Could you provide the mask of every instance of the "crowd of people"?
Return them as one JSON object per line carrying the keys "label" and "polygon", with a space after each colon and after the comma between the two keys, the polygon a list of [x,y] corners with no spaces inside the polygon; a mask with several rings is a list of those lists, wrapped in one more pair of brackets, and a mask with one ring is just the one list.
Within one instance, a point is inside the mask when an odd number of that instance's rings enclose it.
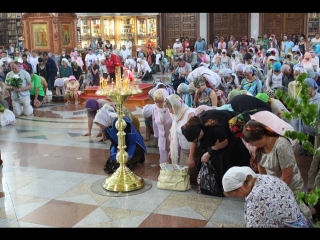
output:
{"label": "crowd of people", "polygon": [[[125,113],[126,133],[134,138],[126,138],[129,154],[128,167],[132,169],[139,163],[143,163],[146,152],[144,141],[149,141],[152,134],[158,140],[159,154],[159,164],[167,162],[188,166],[191,184],[200,184],[203,164],[211,162],[216,174],[215,181],[219,187],[217,196],[233,196],[246,198],[245,218],[247,227],[286,227],[291,226],[310,227],[309,218],[320,219],[320,201],[314,206],[294,200],[298,193],[304,191],[304,183],[295,159],[294,150],[298,145],[295,140],[284,137],[285,130],[293,130],[307,133],[315,147],[320,149],[318,138],[319,133],[313,127],[305,125],[300,118],[289,120],[283,117],[282,113],[289,111],[286,104],[275,98],[275,91],[280,88],[294,98],[299,100],[299,86],[295,84],[297,76],[305,71],[307,77],[304,81],[309,89],[310,103],[316,103],[320,113],[320,79],[319,56],[320,35],[316,34],[309,45],[302,33],[299,37],[293,34],[278,41],[274,33],[269,36],[265,34],[257,39],[244,37],[238,40],[233,35],[228,42],[222,37],[216,36],[212,45],[199,36],[194,44],[187,37],[177,38],[175,43],[164,50],[147,38],[145,52],[138,48],[136,56],[132,56],[132,43],[130,39],[119,50],[109,42],[98,46],[96,52],[89,46],[84,63],[75,48],[69,55],[63,50],[58,62],[46,52],[38,56],[33,50],[29,55],[27,50],[17,59],[12,59],[3,52],[1,58],[1,72],[4,76],[3,82],[19,74],[23,84],[19,87],[8,84],[3,87],[2,101],[8,101],[7,108],[11,107],[16,116],[32,114],[34,108],[41,106],[47,90],[53,91],[61,88],[68,99],[66,104],[70,104],[70,98],[74,97],[77,105],[77,94],[80,89],[86,87],[82,77],[83,65],[87,66],[90,86],[100,86],[101,76],[109,82],[116,81],[115,67],[120,66],[123,75],[133,81],[134,76],[153,84],[155,73],[168,74],[169,85],[158,82],[150,95],[154,102],[143,107],[142,111],[146,126],[146,138],[141,137],[138,121],[131,113]],[[100,129],[101,141],[111,140],[110,155],[104,168],[106,172],[113,173],[118,166],[116,160],[117,141],[115,123],[117,119],[116,107],[107,102],[101,103],[91,98],[85,104],[88,114],[88,132],[83,135],[89,137],[94,122]],[[312,167],[308,174],[308,192],[320,186],[319,154],[313,157]],[[298,154],[311,155],[300,145]],[[266,201],[258,201],[261,191]],[[262,211],[269,212],[265,216]],[[278,196],[271,198],[272,194]]]}

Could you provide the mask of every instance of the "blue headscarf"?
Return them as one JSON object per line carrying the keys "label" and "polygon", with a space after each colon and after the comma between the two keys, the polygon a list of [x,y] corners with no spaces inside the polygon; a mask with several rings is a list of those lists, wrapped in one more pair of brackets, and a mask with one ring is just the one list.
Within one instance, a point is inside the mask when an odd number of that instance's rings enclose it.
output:
{"label": "blue headscarf", "polygon": [[313,80],[315,79],[310,78],[306,78],[304,81],[305,85],[306,83],[309,87],[313,87],[317,92],[318,87],[317,83]]}

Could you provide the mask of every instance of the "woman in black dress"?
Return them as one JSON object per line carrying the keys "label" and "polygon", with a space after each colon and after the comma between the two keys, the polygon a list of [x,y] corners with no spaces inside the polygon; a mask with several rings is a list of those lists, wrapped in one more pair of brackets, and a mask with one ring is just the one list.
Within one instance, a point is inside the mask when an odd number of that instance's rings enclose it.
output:
{"label": "woman in black dress", "polygon": [[106,39],[106,44],[104,45],[105,49],[106,52],[110,52],[113,51],[113,46],[108,39],[107,41]]}
{"label": "woman in black dress", "polygon": [[49,80],[49,68],[46,63],[45,65],[43,58],[42,60],[42,58],[38,58],[38,64],[36,66],[36,72],[38,76],[42,76],[47,82],[48,84]]}
{"label": "woman in black dress", "polygon": [[[192,143],[190,147],[192,150],[200,141],[200,146],[202,147],[203,151],[201,159],[201,163],[211,161],[212,164],[217,174],[217,182],[220,188],[220,196],[222,196],[222,177],[229,168],[235,166],[250,166],[250,153],[240,138],[234,136],[229,127],[229,120],[239,114],[240,112],[224,110],[213,110],[204,111],[198,116],[194,116],[189,119],[186,124],[181,127],[182,134],[186,137],[187,141]],[[198,166],[200,171],[200,166]]]}
{"label": "woman in black dress", "polygon": [[80,66],[78,66],[77,62],[73,61],[71,64],[72,68],[73,76],[75,76],[75,77],[79,82],[79,89],[81,89],[83,83],[82,70]]}

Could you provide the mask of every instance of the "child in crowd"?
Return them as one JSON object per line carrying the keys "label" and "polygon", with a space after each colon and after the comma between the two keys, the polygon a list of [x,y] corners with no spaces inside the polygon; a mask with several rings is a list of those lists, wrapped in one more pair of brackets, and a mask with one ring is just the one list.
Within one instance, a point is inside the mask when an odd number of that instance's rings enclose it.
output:
{"label": "child in crowd", "polygon": [[78,105],[78,97],[79,83],[73,75],[72,74],[69,78],[69,82],[68,82],[66,87],[65,96],[67,100],[66,105],[69,105],[70,103],[70,98],[74,98],[75,102],[75,105]]}

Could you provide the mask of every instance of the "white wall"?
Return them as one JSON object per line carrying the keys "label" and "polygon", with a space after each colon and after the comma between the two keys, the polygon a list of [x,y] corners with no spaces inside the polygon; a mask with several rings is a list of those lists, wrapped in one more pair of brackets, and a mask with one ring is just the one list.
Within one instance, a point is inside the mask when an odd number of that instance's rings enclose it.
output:
{"label": "white wall", "polygon": [[[207,36],[207,13],[200,13],[200,37],[206,39],[204,40],[208,41]],[[196,38],[198,37],[197,35]]]}
{"label": "white wall", "polygon": [[263,34],[259,32],[259,13],[251,13],[251,32],[250,36],[248,36],[249,38],[253,37],[251,38],[257,39],[258,36]]}

